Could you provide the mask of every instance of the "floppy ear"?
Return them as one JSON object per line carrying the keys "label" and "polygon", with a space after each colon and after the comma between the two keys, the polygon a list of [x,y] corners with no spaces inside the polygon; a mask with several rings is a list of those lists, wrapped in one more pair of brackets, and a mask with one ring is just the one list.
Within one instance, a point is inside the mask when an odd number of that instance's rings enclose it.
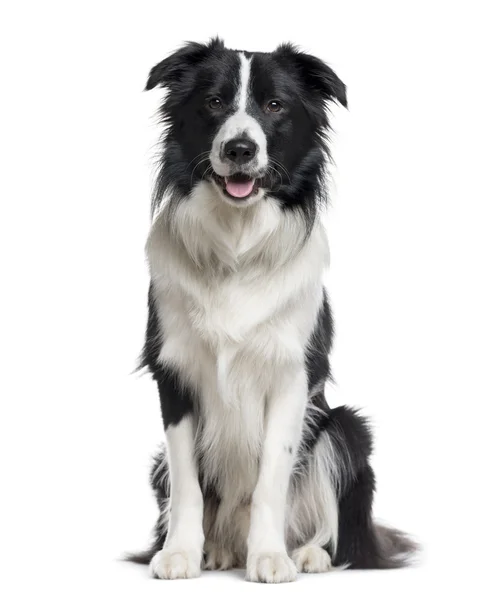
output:
{"label": "floppy ear", "polygon": [[180,81],[191,69],[205,58],[208,53],[214,49],[224,47],[224,43],[218,38],[214,38],[207,44],[203,44],[192,42],[188,42],[184,46],[152,68],[145,89],[150,90],[157,86],[168,87]]}
{"label": "floppy ear", "polygon": [[293,63],[299,71],[301,76],[307,85],[316,91],[326,100],[337,102],[347,108],[346,86],[326,63],[314,56],[301,52],[293,45],[288,43],[280,46],[276,49],[276,54]]}

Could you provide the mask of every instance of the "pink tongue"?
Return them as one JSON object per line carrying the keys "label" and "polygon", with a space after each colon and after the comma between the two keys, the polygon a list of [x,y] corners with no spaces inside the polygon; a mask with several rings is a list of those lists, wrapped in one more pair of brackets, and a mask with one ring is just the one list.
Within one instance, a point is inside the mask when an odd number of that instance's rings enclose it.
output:
{"label": "pink tongue", "polygon": [[238,198],[242,198],[246,197],[251,194],[254,186],[255,181],[253,179],[248,181],[240,182],[231,181],[226,177],[226,189],[229,194],[234,197]]}

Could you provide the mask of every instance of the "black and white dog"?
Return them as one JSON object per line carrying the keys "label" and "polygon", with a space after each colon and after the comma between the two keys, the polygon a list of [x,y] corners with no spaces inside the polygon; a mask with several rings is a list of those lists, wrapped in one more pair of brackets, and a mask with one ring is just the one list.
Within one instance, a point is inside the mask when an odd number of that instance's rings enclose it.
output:
{"label": "black and white dog", "polygon": [[246,568],[247,580],[265,582],[294,581],[297,571],[324,572],[335,566],[355,568],[386,568],[402,566],[415,547],[401,532],[374,525],[371,513],[375,480],[369,461],[372,443],[367,423],[349,407],[328,408],[323,389],[330,376],[329,361],[333,324],[322,276],[328,262],[328,244],[318,212],[326,197],[325,184],[329,101],[347,105],[345,86],[327,64],[286,44],[271,53],[227,50],[219,39],[206,44],[189,43],[151,70],[146,89],[163,86],[168,92],[161,108],[165,131],[162,156],[153,202],[153,219],[146,250],[150,268],[149,315],[142,365],[150,370],[158,386],[167,447],[155,460],[151,480],[160,508],[152,549],[131,559],[150,564],[153,575],[165,579],[196,577],[204,569]]}

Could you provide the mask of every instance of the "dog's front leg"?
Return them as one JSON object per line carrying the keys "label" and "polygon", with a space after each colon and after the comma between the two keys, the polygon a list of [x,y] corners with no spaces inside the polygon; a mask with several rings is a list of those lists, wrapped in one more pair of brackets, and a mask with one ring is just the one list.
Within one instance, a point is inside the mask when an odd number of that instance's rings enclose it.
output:
{"label": "dog's front leg", "polygon": [[258,481],[252,498],[250,527],[248,539],[247,580],[272,583],[292,581],[296,578],[296,566],[287,554],[285,539],[285,517],[288,488],[295,457],[300,442],[303,418],[307,399],[307,378],[303,366],[296,369],[288,369],[283,373],[274,373],[274,378],[277,382],[268,400],[265,425],[265,433]]}
{"label": "dog's front leg", "polygon": [[[168,532],[163,549],[154,556],[151,563],[151,571],[154,576],[163,579],[191,578],[200,576],[204,540],[203,525],[203,498],[198,479],[198,469],[195,454],[195,435],[190,398],[176,395],[186,393],[175,386],[166,375],[159,383],[159,390],[166,435],[171,488],[170,493]],[[174,414],[171,410],[169,402],[174,402]]]}

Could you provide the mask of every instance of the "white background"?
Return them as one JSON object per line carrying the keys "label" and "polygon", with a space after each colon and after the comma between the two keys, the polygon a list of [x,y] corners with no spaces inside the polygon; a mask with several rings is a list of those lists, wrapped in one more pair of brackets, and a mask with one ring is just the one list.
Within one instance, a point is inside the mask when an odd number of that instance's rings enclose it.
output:
{"label": "white background", "polygon": [[[471,593],[478,598],[489,597],[494,553],[494,472],[496,191],[495,176],[496,115],[494,22],[489,1],[317,2],[124,2],[13,2],[2,11],[0,43],[1,245],[1,545],[0,585],[6,586],[5,598],[169,598],[176,594],[282,597],[320,593],[336,598],[403,598]],[[297,583],[274,587],[244,583],[242,573],[207,574],[192,582],[150,581],[144,568],[116,561],[121,553],[145,547],[156,513],[147,481],[150,454],[163,437],[157,395],[150,379],[131,375],[143,340],[146,315],[147,272],[144,257],[156,129],[153,118],[162,92],[142,93],[149,69],[185,40],[205,41],[217,33],[236,49],[269,50],[288,39],[328,61],[349,87],[349,110],[334,108],[334,192],[328,218],[332,258],[328,280],[337,328],[333,364],[337,385],[329,394],[329,403],[358,405],[371,417],[376,435],[377,516],[416,535],[425,548],[420,567],[396,572],[350,572],[300,577]]]}

